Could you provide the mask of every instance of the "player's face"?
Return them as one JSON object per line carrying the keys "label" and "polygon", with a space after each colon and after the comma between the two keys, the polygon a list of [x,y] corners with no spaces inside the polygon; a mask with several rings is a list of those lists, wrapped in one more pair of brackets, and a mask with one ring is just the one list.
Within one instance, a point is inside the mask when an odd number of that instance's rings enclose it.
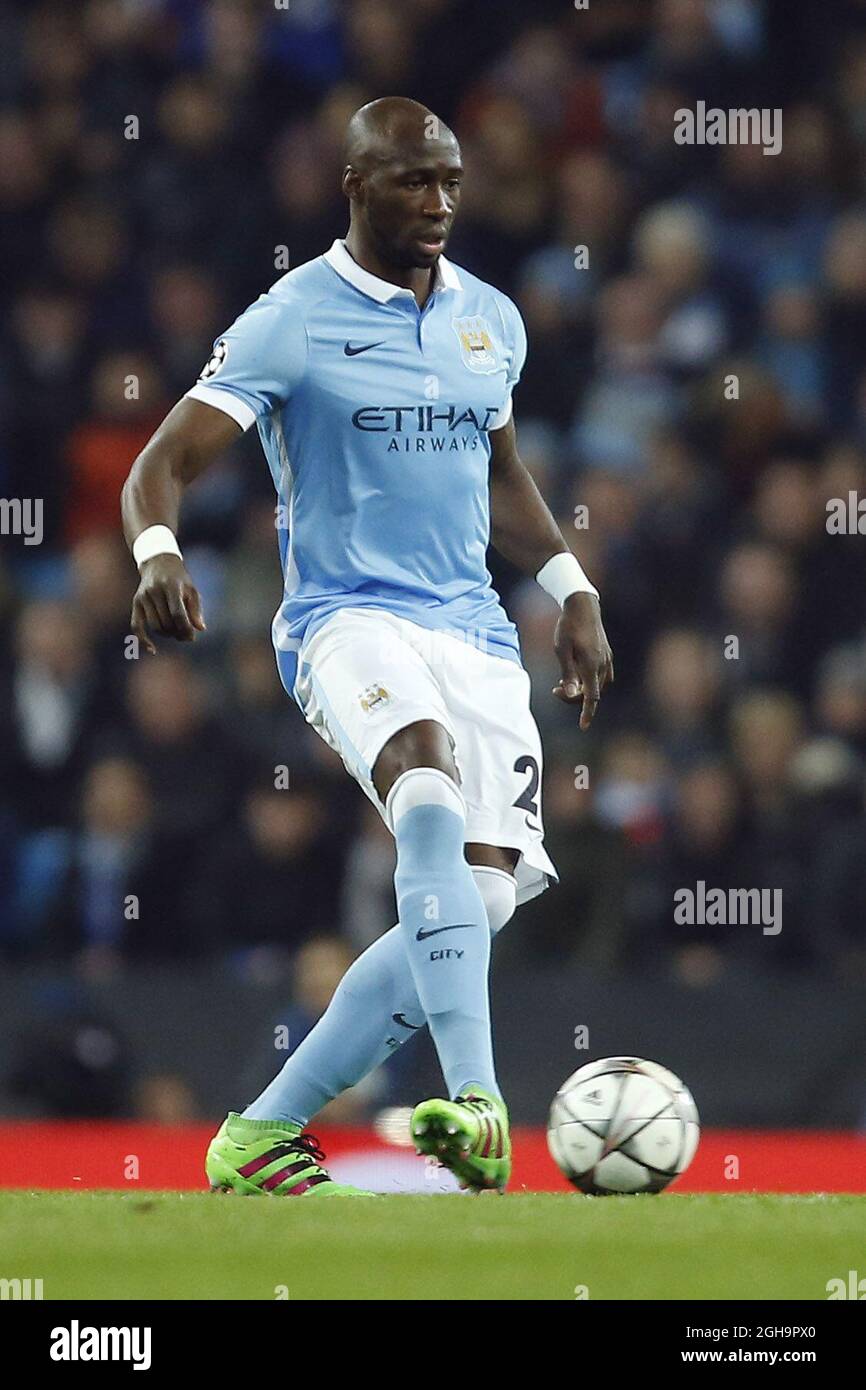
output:
{"label": "player's face", "polygon": [[445,249],[460,199],[463,170],[457,145],[446,144],[424,149],[376,170],[365,182],[365,209],[369,230],[377,250],[384,260],[401,268],[428,268]]}

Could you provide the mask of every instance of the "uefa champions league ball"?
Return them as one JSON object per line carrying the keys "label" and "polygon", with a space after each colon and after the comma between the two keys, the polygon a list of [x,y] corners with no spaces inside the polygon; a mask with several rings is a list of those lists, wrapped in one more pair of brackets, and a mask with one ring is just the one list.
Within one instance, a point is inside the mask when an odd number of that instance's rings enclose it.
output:
{"label": "uefa champions league ball", "polygon": [[582,1192],[592,1195],[661,1192],[688,1167],[696,1150],[700,1133],[698,1113],[691,1094],[677,1075],[658,1064],[633,1057],[613,1057],[587,1064],[572,1074],[557,1092],[551,1107],[547,1133],[549,1152],[565,1177]]}

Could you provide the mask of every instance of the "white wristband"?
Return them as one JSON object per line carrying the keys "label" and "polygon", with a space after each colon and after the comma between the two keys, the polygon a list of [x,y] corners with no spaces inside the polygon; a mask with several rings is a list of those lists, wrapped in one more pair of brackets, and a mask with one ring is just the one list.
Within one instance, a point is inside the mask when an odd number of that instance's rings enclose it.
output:
{"label": "white wristband", "polygon": [[570,595],[580,592],[587,593],[599,598],[599,593],[589,580],[576,557],[570,552],[561,552],[551,557],[536,575],[536,580],[543,589],[562,606]]}
{"label": "white wristband", "polygon": [[140,533],[133,543],[132,550],[133,557],[139,569],[145,561],[161,554],[173,554],[182,559],[182,554],[175,536],[169,527],[159,524],[148,527]]}

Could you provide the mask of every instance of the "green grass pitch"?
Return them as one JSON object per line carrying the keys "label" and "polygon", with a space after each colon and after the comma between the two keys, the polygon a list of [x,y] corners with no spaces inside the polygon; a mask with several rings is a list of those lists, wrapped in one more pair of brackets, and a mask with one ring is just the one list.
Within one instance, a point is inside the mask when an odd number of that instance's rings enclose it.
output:
{"label": "green grass pitch", "polygon": [[339,1200],[248,1198],[190,1193],[8,1192],[0,1194],[0,1278],[43,1278],[44,1299],[435,1300],[573,1300],[582,1286],[590,1299],[827,1299],[826,1282],[863,1268],[866,1249],[866,1196],[676,1195],[603,1199],[551,1194],[466,1197],[405,1196]]}

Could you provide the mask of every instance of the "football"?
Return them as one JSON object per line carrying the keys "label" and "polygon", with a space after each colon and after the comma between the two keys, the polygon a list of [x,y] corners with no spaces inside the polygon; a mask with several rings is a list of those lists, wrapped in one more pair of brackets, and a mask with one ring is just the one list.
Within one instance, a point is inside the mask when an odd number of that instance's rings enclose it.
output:
{"label": "football", "polygon": [[558,1091],[551,1105],[547,1134],[549,1152],[565,1177],[584,1194],[595,1195],[661,1192],[690,1165],[699,1141],[699,1119],[694,1100],[683,1082],[671,1071],[656,1063],[633,1057],[612,1057],[589,1063],[573,1073]]}

